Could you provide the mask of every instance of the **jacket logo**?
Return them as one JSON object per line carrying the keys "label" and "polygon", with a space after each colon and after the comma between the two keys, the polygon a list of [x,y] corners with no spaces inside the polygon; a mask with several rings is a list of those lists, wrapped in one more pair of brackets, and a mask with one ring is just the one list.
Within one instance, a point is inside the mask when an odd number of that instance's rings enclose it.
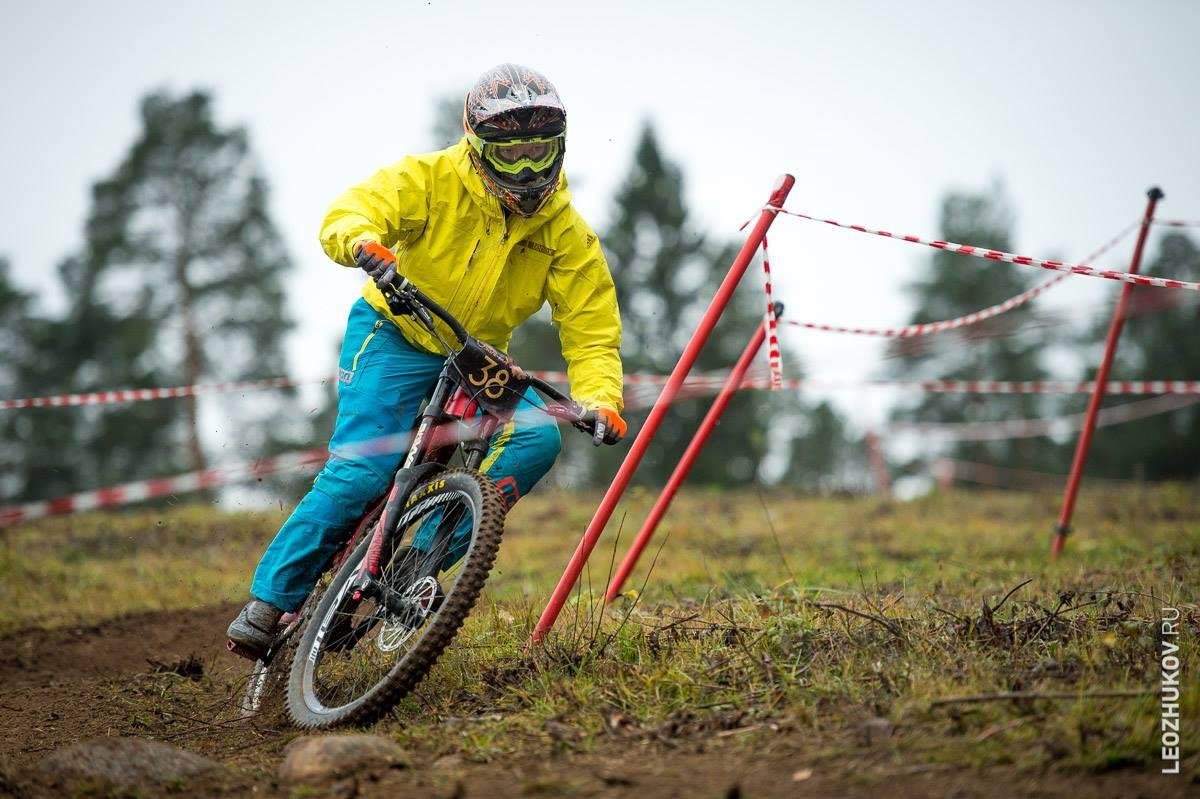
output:
{"label": "jacket logo", "polygon": [[556,254],[556,251],[543,245],[533,241],[524,241],[521,245],[525,248],[552,257]]}

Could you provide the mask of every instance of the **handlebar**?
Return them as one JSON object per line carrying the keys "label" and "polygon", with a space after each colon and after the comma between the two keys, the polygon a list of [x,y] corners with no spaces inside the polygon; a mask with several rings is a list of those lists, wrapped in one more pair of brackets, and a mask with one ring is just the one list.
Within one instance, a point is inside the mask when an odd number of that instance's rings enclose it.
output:
{"label": "handlebar", "polygon": [[445,309],[422,292],[406,278],[401,278],[399,284],[394,284],[390,287],[381,289],[385,299],[390,307],[396,305],[410,309],[428,329],[433,329],[433,320],[429,317],[431,313],[447,325],[461,344],[465,344],[469,337],[469,333],[462,324]]}
{"label": "handlebar", "polygon": [[594,414],[548,383],[538,378],[528,376],[529,381],[535,389],[553,401],[542,410],[550,416],[567,422],[577,429],[593,436],[593,444],[599,445],[603,436],[603,426],[597,434],[597,426],[598,422]]}
{"label": "handlebar", "polygon": [[584,417],[587,413],[585,409],[567,395],[545,381],[530,375],[528,378],[531,384],[537,391],[553,401],[543,409],[547,414],[554,417],[571,423],[580,429],[584,429],[581,425],[585,424]]}
{"label": "handlebar", "polygon": [[[411,312],[430,330],[434,329],[432,314],[445,323],[457,338],[460,345],[466,345],[470,335],[463,325],[445,309],[421,291],[408,278],[400,278],[400,283],[381,289],[390,308],[397,312]],[[586,419],[588,411],[568,396],[544,380],[531,376],[526,377],[536,390],[551,400],[542,410],[550,416],[568,422],[578,429],[591,434],[595,432],[593,421]]]}

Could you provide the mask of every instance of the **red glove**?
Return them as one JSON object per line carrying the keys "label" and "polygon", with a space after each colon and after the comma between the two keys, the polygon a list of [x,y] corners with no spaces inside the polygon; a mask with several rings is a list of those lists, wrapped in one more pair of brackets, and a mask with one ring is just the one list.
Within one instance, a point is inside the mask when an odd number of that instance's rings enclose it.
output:
{"label": "red glove", "polygon": [[593,425],[593,443],[596,447],[602,444],[615,445],[623,439],[627,431],[627,424],[615,409],[603,407],[587,413],[584,418]]}

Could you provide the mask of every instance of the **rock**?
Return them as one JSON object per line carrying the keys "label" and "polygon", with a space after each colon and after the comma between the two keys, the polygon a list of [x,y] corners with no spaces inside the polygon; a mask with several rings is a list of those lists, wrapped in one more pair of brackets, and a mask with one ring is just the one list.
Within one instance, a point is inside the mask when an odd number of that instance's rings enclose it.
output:
{"label": "rock", "polygon": [[91,782],[98,781],[117,787],[153,786],[175,784],[196,777],[216,774],[224,770],[220,764],[190,752],[159,742],[135,738],[104,738],[86,741],[63,748],[44,758],[36,768],[37,777],[65,783],[83,780]]}
{"label": "rock", "polygon": [[358,796],[358,788],[357,781],[353,776],[334,782],[330,789],[330,799],[353,799]]}
{"label": "rock", "polygon": [[546,721],[544,726],[547,733],[556,741],[563,743],[572,743],[580,740],[583,736],[583,731],[578,728],[554,719],[550,719]]}
{"label": "rock", "polygon": [[875,717],[864,721],[859,727],[859,734],[862,745],[867,746],[875,746],[883,743],[892,735],[894,728],[891,722],[887,718]]}
{"label": "rock", "polygon": [[279,779],[284,782],[318,782],[356,774],[364,769],[379,768],[408,768],[411,764],[408,754],[391,739],[375,735],[342,734],[323,736],[303,736],[289,744],[279,771]]}
{"label": "rock", "polygon": [[450,754],[440,757],[432,763],[432,768],[436,770],[454,770],[462,768],[465,764],[463,758],[457,755]]}

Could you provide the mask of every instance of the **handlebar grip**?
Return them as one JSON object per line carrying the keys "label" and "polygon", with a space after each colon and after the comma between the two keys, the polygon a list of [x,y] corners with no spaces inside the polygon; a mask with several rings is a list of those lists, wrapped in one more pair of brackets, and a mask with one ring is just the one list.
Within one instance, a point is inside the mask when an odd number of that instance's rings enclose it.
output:
{"label": "handlebar grip", "polygon": [[607,430],[607,426],[603,419],[597,417],[594,426],[592,438],[592,442],[594,446],[598,447],[603,444]]}

